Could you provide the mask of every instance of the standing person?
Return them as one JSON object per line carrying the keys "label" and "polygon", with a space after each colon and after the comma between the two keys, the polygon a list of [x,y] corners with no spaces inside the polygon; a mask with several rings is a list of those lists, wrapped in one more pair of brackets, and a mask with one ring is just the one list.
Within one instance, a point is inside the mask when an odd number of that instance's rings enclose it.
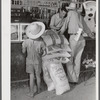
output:
{"label": "standing person", "polygon": [[68,33],[70,36],[69,41],[70,47],[72,51],[71,53],[71,57],[70,62],[69,62],[66,64],[68,76],[69,76],[69,82],[77,83],[79,78],[80,70],[81,56],[83,52],[85,45],[85,40],[82,35],[82,34],[80,35],[79,40],[76,41],[75,38],[78,33],[77,33],[79,29],[80,28],[92,38],[93,38],[93,37],[90,30],[86,24],[84,20],[81,15],[77,12],[76,8],[76,4],[75,3],[71,3],[68,8],[67,6],[66,8],[68,11],[69,9],[67,17],[63,26],[60,31],[60,34],[63,34],[66,28],[67,29],[68,27]]}
{"label": "standing person", "polygon": [[60,8],[58,13],[54,14],[51,18],[50,24],[50,28],[56,32],[58,32],[61,28],[63,25],[65,21],[65,16],[66,18],[67,11],[65,7],[61,7],[63,8]]}
{"label": "standing person", "polygon": [[45,48],[44,42],[42,41],[40,36],[44,33],[45,29],[45,25],[41,22],[34,22],[30,24],[26,29],[26,34],[28,38],[29,36],[29,39],[26,39],[22,44],[22,51],[24,54],[27,50],[26,66],[26,72],[29,73],[30,79],[30,86],[29,84],[30,88],[30,91],[27,95],[32,97],[36,91],[35,79],[34,74],[36,75],[36,79],[38,92],[39,94],[40,90],[40,85],[41,81],[40,76],[42,64],[42,59],[41,57],[43,48]]}

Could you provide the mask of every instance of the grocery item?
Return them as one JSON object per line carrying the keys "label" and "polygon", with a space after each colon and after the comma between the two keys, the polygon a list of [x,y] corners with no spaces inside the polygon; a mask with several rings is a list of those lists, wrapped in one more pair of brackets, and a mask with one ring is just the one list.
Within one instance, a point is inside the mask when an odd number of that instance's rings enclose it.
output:
{"label": "grocery item", "polygon": [[55,91],[56,89],[56,94],[59,95],[60,95],[69,90],[70,90],[70,88],[67,77],[64,71],[62,64],[60,62],[56,62],[55,59],[50,60],[46,61],[46,67],[49,73],[54,85]]}

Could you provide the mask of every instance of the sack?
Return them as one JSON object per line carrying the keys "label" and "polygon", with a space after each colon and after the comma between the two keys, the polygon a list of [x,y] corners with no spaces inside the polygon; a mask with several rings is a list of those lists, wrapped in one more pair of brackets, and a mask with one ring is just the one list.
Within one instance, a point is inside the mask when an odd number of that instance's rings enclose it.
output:
{"label": "sack", "polygon": [[64,44],[60,44],[56,45],[46,46],[46,54],[52,53],[60,51],[64,52],[63,51],[71,52],[71,50],[69,46],[70,45]]}
{"label": "sack", "polygon": [[45,41],[46,46],[56,45],[61,44],[69,44],[68,40],[66,39],[64,35],[59,35],[53,31],[51,30],[47,30],[44,36],[42,36],[44,43]]}
{"label": "sack", "polygon": [[61,57],[60,60],[61,63],[68,63],[70,60],[66,57]]}
{"label": "sack", "polygon": [[51,91],[55,89],[54,84],[51,78],[47,68],[45,67],[49,64],[47,62],[43,62],[43,77],[48,89],[48,91]]}
{"label": "sack", "polygon": [[68,59],[72,56],[67,52],[54,52],[56,53],[49,54],[42,57],[43,62],[44,61],[57,58],[62,57],[68,58]]}
{"label": "sack", "polygon": [[62,64],[58,62],[50,61],[49,60],[48,65],[47,67],[50,74],[51,78],[52,79],[56,90],[56,94],[59,95],[60,95],[69,90],[70,90],[70,88],[67,77],[64,71]]}

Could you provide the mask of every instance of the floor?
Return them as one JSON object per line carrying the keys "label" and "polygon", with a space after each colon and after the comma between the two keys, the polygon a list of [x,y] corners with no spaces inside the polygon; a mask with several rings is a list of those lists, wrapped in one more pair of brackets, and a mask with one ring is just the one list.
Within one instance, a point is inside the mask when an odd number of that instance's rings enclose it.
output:
{"label": "floor", "polygon": [[89,79],[85,82],[82,82],[77,85],[71,85],[70,83],[71,89],[71,90],[67,92],[62,95],[58,96],[55,94],[55,91],[50,91],[52,92],[47,91],[47,87],[46,86],[42,81],[41,92],[40,94],[37,94],[33,97],[35,98],[33,98],[26,96],[26,95],[28,91],[28,83],[25,84],[25,81],[24,83],[20,83],[19,85],[19,83],[15,85],[15,84],[12,85],[11,92],[11,100],[96,100],[96,87],[95,89],[96,85],[95,87],[96,82],[95,77],[93,77]]}

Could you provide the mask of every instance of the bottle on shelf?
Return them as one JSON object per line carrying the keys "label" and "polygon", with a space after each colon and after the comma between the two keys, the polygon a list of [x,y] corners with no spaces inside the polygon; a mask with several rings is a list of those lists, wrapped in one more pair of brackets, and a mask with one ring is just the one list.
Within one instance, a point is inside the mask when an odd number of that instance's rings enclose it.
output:
{"label": "bottle on shelf", "polygon": [[44,19],[48,18],[47,17],[47,8],[42,9],[44,10]]}
{"label": "bottle on shelf", "polygon": [[17,2],[17,5],[19,5],[19,0],[15,1]]}
{"label": "bottle on shelf", "polygon": [[22,5],[22,0],[20,0],[20,5]]}

